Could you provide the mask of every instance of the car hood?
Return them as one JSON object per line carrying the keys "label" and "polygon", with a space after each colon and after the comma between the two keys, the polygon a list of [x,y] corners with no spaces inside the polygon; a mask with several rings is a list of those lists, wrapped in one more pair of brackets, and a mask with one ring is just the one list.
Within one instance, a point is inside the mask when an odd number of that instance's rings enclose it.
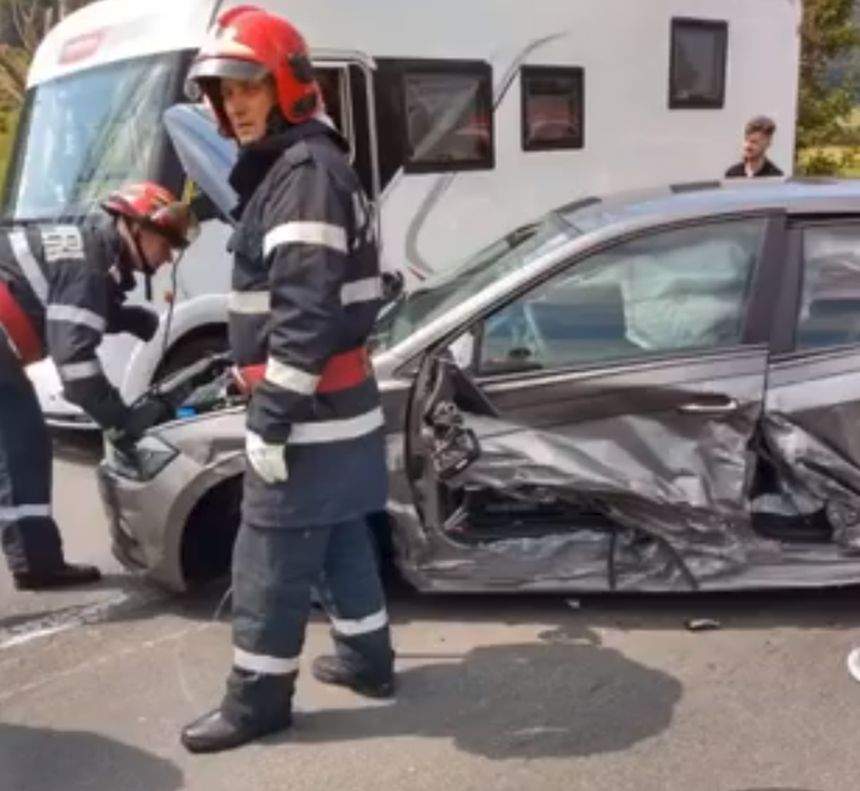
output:
{"label": "car hood", "polygon": [[245,409],[241,407],[234,407],[189,418],[181,418],[151,429],[149,433],[191,458],[202,466],[207,466],[244,451],[245,421]]}

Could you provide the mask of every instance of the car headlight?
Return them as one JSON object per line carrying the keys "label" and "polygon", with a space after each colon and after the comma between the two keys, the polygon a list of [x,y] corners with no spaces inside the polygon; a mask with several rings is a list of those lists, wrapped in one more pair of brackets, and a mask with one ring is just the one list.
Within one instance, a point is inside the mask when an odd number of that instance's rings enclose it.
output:
{"label": "car headlight", "polygon": [[155,435],[146,435],[138,441],[134,457],[130,457],[114,447],[106,436],[104,440],[104,463],[107,469],[119,476],[138,482],[144,482],[152,479],[178,455],[178,450]]}

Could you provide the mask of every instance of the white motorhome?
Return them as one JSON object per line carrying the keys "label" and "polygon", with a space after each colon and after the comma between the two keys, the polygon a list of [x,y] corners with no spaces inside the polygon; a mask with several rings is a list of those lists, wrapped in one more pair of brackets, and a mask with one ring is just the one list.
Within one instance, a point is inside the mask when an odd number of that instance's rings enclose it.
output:
{"label": "white motorhome", "polygon": [[[330,113],[350,142],[354,163],[377,207],[384,268],[403,271],[412,283],[550,209],[593,194],[646,186],[717,179],[737,158],[743,126],[752,115],[770,114],[779,124],[771,159],[790,171],[795,127],[801,0],[479,0],[420,3],[387,0],[258,0],[258,6],[289,15],[311,44]],[[130,179],[152,178],[186,194],[186,178],[162,125],[163,111],[183,98],[184,73],[217,13],[239,3],[229,0],[100,0],[67,17],[46,37],[35,57],[3,202],[5,223],[40,222],[81,215],[108,190]],[[224,249],[230,226],[213,212],[179,269],[170,337],[135,345],[127,337],[108,338],[100,349],[105,369],[128,400],[138,396],[159,372],[223,343],[230,264]],[[49,362],[31,370],[45,413],[53,423],[83,426],[89,422],[60,396],[58,380]],[[161,276],[152,288],[153,303],[163,311],[171,284]]]}

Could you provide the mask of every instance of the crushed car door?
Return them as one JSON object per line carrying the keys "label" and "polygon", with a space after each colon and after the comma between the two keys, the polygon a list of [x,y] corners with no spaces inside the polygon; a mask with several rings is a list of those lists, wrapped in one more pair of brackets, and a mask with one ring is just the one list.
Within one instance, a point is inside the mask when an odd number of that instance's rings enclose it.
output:
{"label": "crushed car door", "polygon": [[688,226],[641,235],[587,256],[488,316],[463,337],[474,347],[473,362],[465,370],[446,349],[427,354],[414,384],[407,427],[406,464],[423,530],[422,549],[412,554],[416,573],[450,588],[515,584],[532,588],[629,588],[663,590],[696,588],[745,570],[755,537],[751,530],[747,494],[752,463],[750,446],[762,408],[768,353],[770,300],[765,283],[767,266],[784,229],[783,217],[756,217]]}
{"label": "crushed car door", "polygon": [[771,486],[753,501],[758,516],[767,515],[772,522],[783,516],[780,539],[831,542],[844,555],[857,555],[860,545],[860,319],[860,217],[852,216],[817,221],[812,219],[795,221],[790,232],[792,254],[783,284],[777,327],[778,348],[771,365],[766,408],[763,423],[763,437],[772,469]]}

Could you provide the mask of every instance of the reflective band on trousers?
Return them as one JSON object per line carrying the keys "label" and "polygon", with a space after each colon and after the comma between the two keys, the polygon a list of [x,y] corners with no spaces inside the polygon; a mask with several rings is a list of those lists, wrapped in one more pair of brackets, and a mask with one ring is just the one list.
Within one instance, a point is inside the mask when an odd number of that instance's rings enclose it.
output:
{"label": "reflective band on trousers", "polygon": [[44,274],[31,249],[25,231],[15,231],[9,234],[9,239],[15,259],[27,280],[30,286],[43,306],[47,303],[49,287]]}
{"label": "reflective band on trousers", "polygon": [[281,362],[274,358],[270,357],[267,362],[265,379],[278,387],[305,395],[310,395],[314,393],[320,380],[319,376],[311,374],[296,367]]}
{"label": "reflective band on trousers", "polygon": [[68,305],[52,304],[47,307],[46,316],[48,321],[60,321],[87,326],[100,333],[104,332],[106,324],[105,319],[89,309]]}
{"label": "reflective band on trousers", "polygon": [[282,658],[248,652],[234,645],[234,655],[233,662],[234,666],[248,671],[265,674],[284,674],[296,672],[299,667],[298,657],[288,658]]}
{"label": "reflective band on trousers", "polygon": [[82,380],[101,376],[103,372],[100,361],[95,359],[58,366],[58,372],[62,380],[68,382]]}
{"label": "reflective band on trousers", "polygon": [[373,632],[383,628],[388,624],[387,612],[384,608],[379,611],[363,618],[359,619],[346,619],[330,617],[333,628],[339,634],[347,637],[352,636],[356,636]]}
{"label": "reflective band on trousers", "polygon": [[344,254],[348,251],[346,230],[342,227],[320,222],[290,222],[278,226],[267,233],[264,239],[264,256],[268,256],[277,246],[296,243],[326,247]]}
{"label": "reflective band on trousers", "polygon": [[341,291],[341,301],[342,305],[346,306],[357,303],[381,299],[383,294],[382,282],[380,277],[371,277],[348,283],[342,286]]}
{"label": "reflective band on trousers", "polygon": [[51,508],[50,504],[26,504],[28,505],[8,506],[0,507],[0,520],[5,521],[13,521],[19,519],[51,516]]}
{"label": "reflective band on trousers", "polygon": [[242,314],[262,314],[269,313],[271,308],[270,301],[270,293],[267,289],[266,291],[235,291],[231,292],[228,298],[228,311],[233,313]]}
{"label": "reflective band on trousers", "polygon": [[362,415],[353,418],[337,420],[302,423],[293,423],[287,444],[321,444],[358,438],[371,433],[384,425],[384,417],[381,407],[377,407]]}

